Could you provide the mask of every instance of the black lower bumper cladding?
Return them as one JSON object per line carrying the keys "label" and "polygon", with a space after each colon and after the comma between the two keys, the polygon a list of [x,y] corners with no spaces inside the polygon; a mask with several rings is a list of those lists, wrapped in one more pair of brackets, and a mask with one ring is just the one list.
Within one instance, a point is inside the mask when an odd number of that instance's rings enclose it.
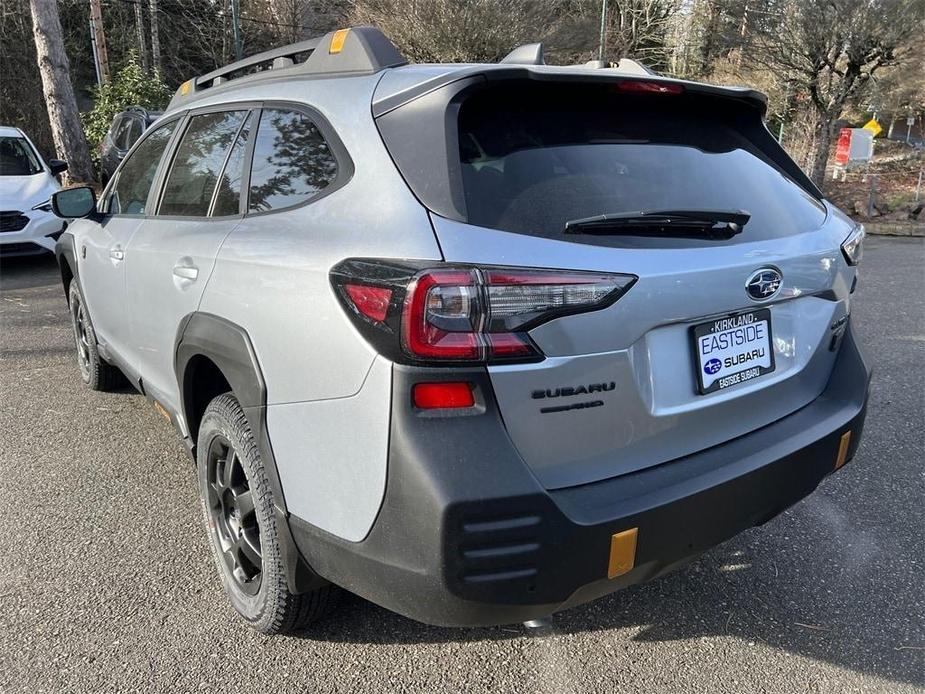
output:
{"label": "black lower bumper cladding", "polygon": [[[518,455],[502,424],[485,370],[452,370],[394,367],[391,437],[386,494],[378,517],[368,536],[358,544],[340,540],[292,516],[289,523],[297,546],[311,567],[326,579],[400,614],[429,624],[469,626],[522,622],[582,603],[665,572],[750,527],[764,523],[812,492],[836,466],[836,459],[851,459],[859,442],[866,412],[869,372],[849,330],[844,339],[827,388],[815,401],[785,418],[752,433],[687,457],[604,481],[556,491],[544,490]],[[486,405],[484,414],[446,418],[423,416],[411,407],[409,395],[413,382],[470,379]],[[638,527],[634,569],[616,578],[608,579],[608,562],[613,534]]]}

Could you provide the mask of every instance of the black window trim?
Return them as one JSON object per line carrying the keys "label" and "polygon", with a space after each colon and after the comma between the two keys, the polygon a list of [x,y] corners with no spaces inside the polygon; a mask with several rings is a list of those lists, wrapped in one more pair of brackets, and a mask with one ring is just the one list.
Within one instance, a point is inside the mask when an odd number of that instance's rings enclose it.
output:
{"label": "black window trim", "polygon": [[[223,221],[256,217],[294,210],[313,203],[343,187],[352,179],[355,169],[353,161],[336,131],[327,119],[318,109],[303,103],[281,100],[227,102],[180,111],[154,123],[145,130],[120,163],[100,197],[101,202],[107,206],[106,210],[99,210],[107,216],[119,218],[210,221]],[[156,213],[132,214],[114,214],[108,212],[108,196],[117,182],[124,164],[132,155],[137,147],[159,128],[173,122],[179,123],[171,136],[154,176],[144,210],[159,208],[166,179],[183,135],[188,127],[190,119],[194,116],[212,112],[239,111],[248,110],[244,123],[250,118],[255,118],[244,162],[244,173],[241,184],[242,188],[238,215],[211,216],[214,200],[210,203],[209,216],[190,216],[160,215]],[[306,115],[319,130],[337,164],[337,172],[334,179],[330,184],[313,196],[296,204],[259,212],[248,212],[251,174],[260,118],[264,109],[279,109],[295,111]],[[227,154],[222,171],[227,163]]]}
{"label": "black window trim", "polygon": [[[244,202],[244,217],[252,218],[294,210],[316,202],[340,189],[352,179],[355,169],[353,161],[334,128],[319,110],[306,104],[279,100],[267,100],[262,103],[253,137],[246,173],[246,195],[241,195]],[[289,110],[303,114],[314,124],[321,134],[337,165],[337,171],[332,182],[312,196],[295,204],[258,212],[249,212],[250,182],[254,154],[261,116],[264,110]]]}

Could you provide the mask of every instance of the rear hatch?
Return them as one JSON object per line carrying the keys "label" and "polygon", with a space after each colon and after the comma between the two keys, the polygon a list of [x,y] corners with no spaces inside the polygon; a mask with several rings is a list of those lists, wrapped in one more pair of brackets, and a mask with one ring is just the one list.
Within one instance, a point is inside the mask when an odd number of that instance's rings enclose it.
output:
{"label": "rear hatch", "polygon": [[[472,76],[427,92],[379,115],[380,133],[411,188],[431,211],[436,234],[447,262],[633,274],[639,279],[620,300],[604,309],[555,319],[529,331],[546,358],[539,362],[488,367],[505,426],[521,455],[547,489],[587,483],[670,461],[748,433],[794,412],[818,396],[829,379],[853,273],[841,256],[840,243],[851,232],[848,220],[830,208],[769,135],[762,121],[763,103],[752,95],[663,81],[521,72]],[[718,212],[733,214],[740,224],[700,219]],[[431,167],[445,156],[443,174]],[[416,132],[416,147],[409,144],[409,132]]]}

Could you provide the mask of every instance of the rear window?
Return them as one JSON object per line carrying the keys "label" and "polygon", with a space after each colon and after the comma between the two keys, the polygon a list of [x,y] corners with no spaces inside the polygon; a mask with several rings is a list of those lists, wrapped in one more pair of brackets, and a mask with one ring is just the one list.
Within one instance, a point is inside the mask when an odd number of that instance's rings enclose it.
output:
{"label": "rear window", "polygon": [[[468,223],[525,234],[561,239],[566,222],[602,214],[662,210],[743,210],[752,215],[743,232],[730,242],[745,242],[773,238],[818,228],[825,219],[825,207],[768,160],[741,132],[742,112],[716,99],[695,99],[685,95],[628,95],[608,86],[533,84],[478,92],[462,103],[457,123],[463,189]],[[568,235],[569,240],[625,245],[659,245],[660,239],[633,240],[629,237],[597,237],[593,240]],[[712,244],[716,241],[670,239],[670,245]]]}
{"label": "rear window", "polygon": [[334,181],[338,172],[337,162],[319,129],[306,114],[296,111],[280,109],[263,109],[257,131],[250,182],[249,212],[263,212],[292,206],[308,201],[317,195]]}

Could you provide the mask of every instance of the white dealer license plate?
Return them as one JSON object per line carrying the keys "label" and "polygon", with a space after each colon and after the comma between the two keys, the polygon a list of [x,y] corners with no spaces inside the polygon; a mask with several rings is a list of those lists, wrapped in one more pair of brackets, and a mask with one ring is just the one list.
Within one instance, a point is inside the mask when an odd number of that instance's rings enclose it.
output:
{"label": "white dealer license plate", "polygon": [[693,329],[695,360],[698,376],[699,393],[705,394],[724,389],[754,379],[775,370],[772,338],[770,309],[761,309],[728,316],[697,325]]}

